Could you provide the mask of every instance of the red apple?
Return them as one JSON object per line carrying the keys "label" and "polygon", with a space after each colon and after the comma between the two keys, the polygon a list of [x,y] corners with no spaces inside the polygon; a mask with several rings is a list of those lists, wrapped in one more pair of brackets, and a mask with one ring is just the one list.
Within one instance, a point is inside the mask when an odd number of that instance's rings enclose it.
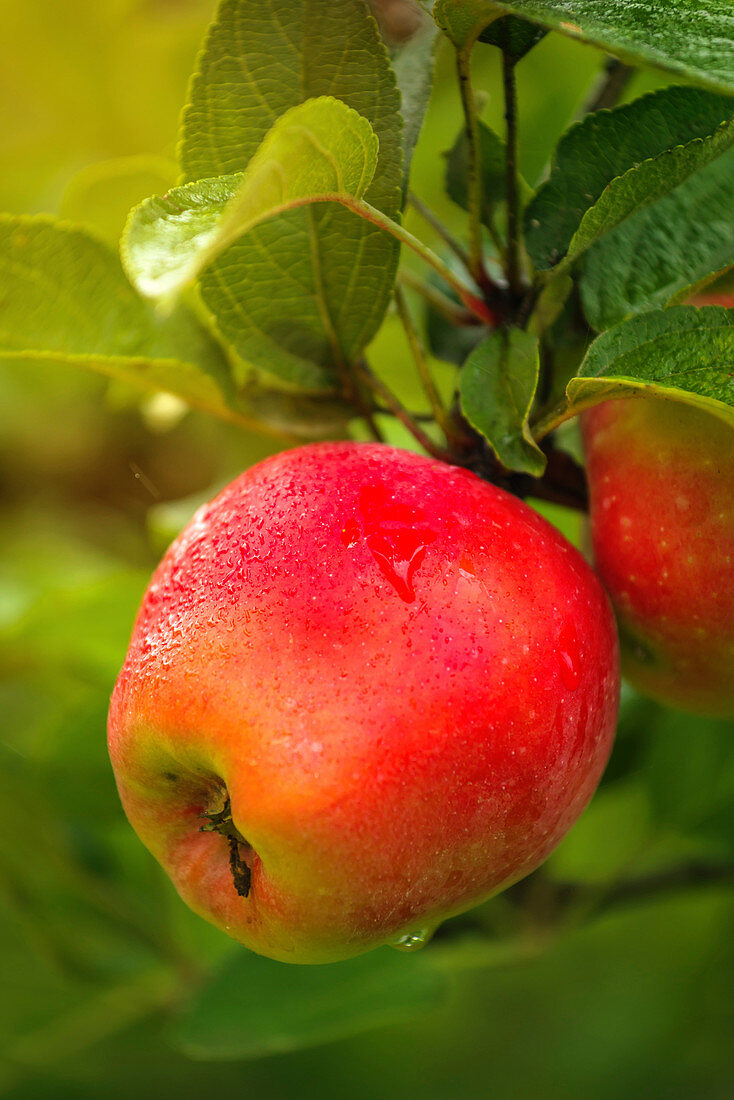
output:
{"label": "red apple", "polygon": [[339,959],[428,930],[526,875],[546,857],[582,812],[599,780],[612,743],[618,699],[618,654],[612,610],[593,572],[574,548],[529,507],[466,471],[382,445],[336,443],[309,446],[278,455],[249,470],[199,513],[169,550],[146,593],[111,705],[108,742],[122,800],[131,823],[193,909],[255,951],[282,960],[311,963]]}
{"label": "red apple", "polygon": [[597,571],[611,596],[618,617],[625,675],[642,691],[684,709],[715,715],[734,716],[734,430],[715,416],[682,403],[655,398],[635,398],[604,403],[583,414],[582,423],[590,491],[593,547]]}

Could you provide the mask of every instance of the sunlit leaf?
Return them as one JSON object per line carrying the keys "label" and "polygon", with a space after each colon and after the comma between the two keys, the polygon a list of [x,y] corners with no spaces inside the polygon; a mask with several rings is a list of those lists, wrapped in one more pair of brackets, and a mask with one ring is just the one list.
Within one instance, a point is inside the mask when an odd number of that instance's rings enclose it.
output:
{"label": "sunlit leaf", "polygon": [[150,198],[134,211],[127,226],[122,248],[123,265],[134,284],[146,296],[168,298],[190,283],[228,247],[260,223],[309,202],[331,195],[363,196],[373,178],[377,163],[377,139],[368,121],[340,101],[329,97],[318,97],[292,108],[276,121],[249,162],[244,174],[205,180],[176,188],[161,198]]}

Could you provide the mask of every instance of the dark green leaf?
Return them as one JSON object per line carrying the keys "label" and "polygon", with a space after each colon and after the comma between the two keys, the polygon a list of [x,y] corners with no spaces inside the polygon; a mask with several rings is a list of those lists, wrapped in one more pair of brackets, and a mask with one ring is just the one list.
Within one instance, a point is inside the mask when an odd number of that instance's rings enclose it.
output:
{"label": "dark green leaf", "polygon": [[718,90],[734,90],[734,11],[729,0],[660,0],[498,0],[496,7],[565,34],[597,45],[628,60],[657,66]]}
{"label": "dark green leaf", "polygon": [[708,277],[713,277],[734,262],[734,151],[730,151],[692,177],[665,198],[633,215],[590,249],[586,257],[580,287],[585,313],[590,323],[601,331],[636,313],[665,305]]}
{"label": "dark green leaf", "polygon": [[639,315],[605,332],[591,345],[577,376],[568,383],[567,392],[571,409],[575,412],[608,399],[647,394],[686,402],[709,412],[734,425],[734,311],[718,307],[677,306]]}
{"label": "dark green leaf", "polygon": [[432,968],[426,956],[401,954],[386,948],[367,955],[332,965],[297,966],[273,962],[242,950],[233,955],[223,971],[200,992],[171,1032],[174,1043],[190,1057],[210,1059],[234,1059],[255,1058],[323,1043],[418,1015],[440,1003],[445,991],[445,978]]}
{"label": "dark green leaf", "polygon": [[[366,199],[393,218],[400,210],[402,174],[401,124],[398,90],[385,48],[371,15],[359,0],[224,0],[209,34],[191,89],[191,100],[185,112],[181,148],[181,162],[189,181],[243,171],[277,117],[309,98],[328,95],[343,101],[370,122],[379,141],[379,162]],[[378,329],[390,300],[399,250],[394,239],[345,210],[331,206],[290,211],[255,229],[212,265],[202,280],[202,296],[224,333],[244,359],[309,388],[328,389],[337,385],[341,360],[357,355]]]}
{"label": "dark green leaf", "polygon": [[670,87],[610,111],[601,111],[588,116],[565,134],[558,147],[549,180],[539,190],[525,211],[526,245],[538,269],[549,269],[563,260],[568,264],[632,213],[662,197],[728,149],[734,141],[734,100],[690,88]]}
{"label": "dark green leaf", "polygon": [[545,457],[534,441],[528,425],[528,418],[533,402],[538,381],[539,365],[537,339],[518,328],[494,332],[471,353],[461,372],[460,389],[462,410],[469,423],[485,437],[501,462],[509,469],[541,476],[545,467]]}
{"label": "dark green leaf", "polygon": [[[506,198],[506,177],[505,144],[493,130],[480,120],[479,127],[480,166],[483,188],[482,221],[488,227],[492,222],[493,212],[497,204]],[[468,185],[469,151],[466,130],[462,128],[452,148],[446,154],[445,188],[450,198],[465,210],[469,210]]]}
{"label": "dark green leaf", "polygon": [[528,21],[511,16],[505,16],[492,23],[480,34],[479,39],[482,43],[493,45],[503,50],[515,64],[520,60],[544,37],[547,32],[544,28]]}

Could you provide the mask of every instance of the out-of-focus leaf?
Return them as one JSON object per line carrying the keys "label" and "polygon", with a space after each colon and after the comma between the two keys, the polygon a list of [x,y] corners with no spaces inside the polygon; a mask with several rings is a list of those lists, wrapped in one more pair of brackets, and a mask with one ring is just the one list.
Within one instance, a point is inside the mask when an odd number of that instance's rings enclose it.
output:
{"label": "out-of-focus leaf", "polygon": [[[497,204],[506,198],[506,175],[505,144],[493,130],[480,120],[478,124],[479,135],[480,167],[482,182],[482,221],[487,226],[491,225],[493,212]],[[451,149],[446,154],[445,188],[450,198],[465,210],[469,209],[468,183],[469,161],[469,150],[466,129],[462,129]]]}
{"label": "out-of-focus leaf", "polygon": [[729,151],[686,181],[664,198],[634,214],[590,249],[585,259],[580,288],[586,318],[600,332],[641,311],[666,305],[672,300],[689,296],[702,281],[712,279],[734,261],[734,151]]}
{"label": "out-of-focus leaf", "polygon": [[438,26],[457,48],[461,50],[470,49],[479,36],[501,13],[500,9],[488,0],[436,0],[433,10],[433,16]]}
{"label": "out-of-focus leaf", "polygon": [[179,169],[174,161],[163,157],[147,156],[130,156],[95,163],[81,170],[71,181],[62,197],[60,212],[62,218],[89,229],[116,249],[131,208],[153,193],[163,193],[176,184]]}
{"label": "out-of-focus leaf", "polygon": [[431,966],[426,954],[407,956],[386,948],[333,965],[294,966],[273,962],[242,950],[237,952],[214,980],[200,991],[170,1034],[176,1045],[190,1057],[210,1059],[245,1059],[294,1050],[330,1041],[416,1016],[438,1005],[445,994],[445,978]]}
{"label": "out-of-focus leaf", "polygon": [[412,157],[422,126],[432,87],[435,48],[439,30],[431,19],[426,19],[405,45],[395,51],[392,57],[392,63],[401,95],[401,116],[403,120],[402,140],[404,177],[403,193],[407,195]]}
{"label": "out-of-focus leaf", "polygon": [[192,405],[222,410],[232,389],[228,366],[217,344],[184,308],[163,319],[130,286],[113,251],[84,231],[45,217],[0,217],[0,297],[3,306],[0,322],[0,358],[24,358],[80,365],[146,388],[163,389],[179,395]]}
{"label": "out-of-focus leaf", "polygon": [[734,721],[713,719],[690,715],[659,707],[649,741],[644,770],[644,781],[650,793],[656,820],[686,834],[696,835],[716,842],[717,847],[734,853]]}
{"label": "out-of-focus leaf", "polygon": [[655,202],[726,151],[734,141],[734,99],[685,87],[672,87],[646,96],[610,111],[600,111],[587,116],[564,135],[557,149],[550,177],[525,210],[526,246],[537,267],[544,271],[562,262],[568,266],[593,243],[639,209]]}

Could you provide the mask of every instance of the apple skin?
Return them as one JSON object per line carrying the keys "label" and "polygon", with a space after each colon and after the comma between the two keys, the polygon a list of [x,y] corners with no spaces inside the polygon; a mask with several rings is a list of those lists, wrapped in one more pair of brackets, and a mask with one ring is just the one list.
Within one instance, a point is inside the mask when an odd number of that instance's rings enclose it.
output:
{"label": "apple skin", "polygon": [[637,688],[661,701],[696,713],[734,717],[734,430],[715,416],[680,402],[648,397],[609,401],[585,412],[581,419],[590,493],[593,551],[596,568],[614,604],[620,628],[623,672]]}
{"label": "apple skin", "polygon": [[[109,748],[122,801],[131,823],[192,909],[258,953],[285,961],[316,963],[345,958],[436,924],[499,891],[537,867],[575,822],[598,784],[611,747],[618,705],[618,646],[611,607],[601,586],[582,556],[532,509],[469,472],[379,444],[333,443],[307,446],[270,458],[245,473],[198,513],[164,557],[143,600],[109,714]],[[249,897],[238,896],[230,866],[230,842],[217,832],[200,832],[201,813],[221,809],[226,789],[252,882]]]}

